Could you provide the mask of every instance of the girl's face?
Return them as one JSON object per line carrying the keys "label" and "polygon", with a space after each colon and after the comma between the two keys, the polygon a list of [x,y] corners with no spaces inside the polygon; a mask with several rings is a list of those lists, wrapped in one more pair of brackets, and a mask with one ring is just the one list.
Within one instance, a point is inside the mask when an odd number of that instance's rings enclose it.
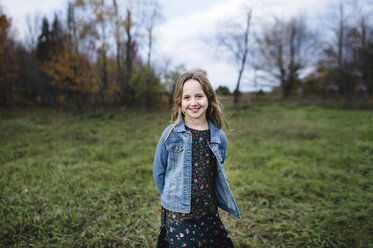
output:
{"label": "girl's face", "polygon": [[206,119],[206,113],[208,106],[208,100],[199,82],[193,79],[190,79],[185,82],[183,86],[182,97],[182,110],[186,118],[193,120],[201,120]]}

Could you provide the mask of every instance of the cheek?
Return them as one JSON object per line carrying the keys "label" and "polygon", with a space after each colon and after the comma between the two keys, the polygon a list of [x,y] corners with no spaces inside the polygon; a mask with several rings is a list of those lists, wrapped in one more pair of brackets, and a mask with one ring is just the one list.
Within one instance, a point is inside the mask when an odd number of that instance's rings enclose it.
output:
{"label": "cheek", "polygon": [[206,100],[205,98],[204,103],[203,105],[207,108],[209,106],[207,98]]}
{"label": "cheek", "polygon": [[183,110],[187,107],[187,103],[184,101],[181,102],[181,107]]}

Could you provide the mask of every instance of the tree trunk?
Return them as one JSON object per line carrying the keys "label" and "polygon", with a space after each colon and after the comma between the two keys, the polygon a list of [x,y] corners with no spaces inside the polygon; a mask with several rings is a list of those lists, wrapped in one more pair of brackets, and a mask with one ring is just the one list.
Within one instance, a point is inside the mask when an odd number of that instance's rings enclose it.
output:
{"label": "tree trunk", "polygon": [[237,104],[239,100],[240,90],[239,92],[240,83],[245,66],[248,52],[249,49],[248,44],[249,39],[250,23],[252,11],[250,10],[247,14],[247,24],[245,32],[244,43],[244,52],[242,57],[241,62],[239,73],[237,81],[236,88],[234,91],[234,104]]}

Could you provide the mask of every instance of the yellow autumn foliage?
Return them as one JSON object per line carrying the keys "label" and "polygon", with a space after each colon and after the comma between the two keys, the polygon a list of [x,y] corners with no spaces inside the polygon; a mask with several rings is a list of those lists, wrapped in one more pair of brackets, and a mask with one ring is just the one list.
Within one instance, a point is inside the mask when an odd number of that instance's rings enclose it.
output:
{"label": "yellow autumn foliage", "polygon": [[11,25],[10,19],[6,17],[6,15],[0,13],[0,55],[1,55],[6,45],[6,39],[8,31]]}
{"label": "yellow autumn foliage", "polygon": [[93,94],[99,92],[99,87],[98,83],[90,69],[87,59],[84,55],[74,52],[70,48],[66,48],[57,55],[52,57],[52,59],[41,66],[41,70],[51,79],[51,84],[56,85],[59,89],[68,91],[77,92],[83,94]]}

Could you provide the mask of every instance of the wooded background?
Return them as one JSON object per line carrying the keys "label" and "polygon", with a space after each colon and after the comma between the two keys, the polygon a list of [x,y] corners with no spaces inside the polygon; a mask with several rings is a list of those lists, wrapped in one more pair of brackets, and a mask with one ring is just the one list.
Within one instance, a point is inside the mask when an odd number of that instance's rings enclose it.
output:
{"label": "wooded background", "polygon": [[[152,61],[154,29],[164,19],[157,1],[137,1],[133,5],[118,4],[116,0],[111,1],[95,0],[77,0],[68,2],[65,14],[55,14],[53,19],[43,18],[28,21],[28,34],[25,41],[16,40],[12,34],[12,17],[0,10],[0,106],[28,105],[53,106],[75,105],[79,110],[84,106],[118,106],[150,108],[160,103],[172,103],[170,99],[173,85],[180,74],[187,69],[182,66],[164,69],[154,66],[157,61]],[[209,41],[213,46],[226,52],[227,58],[236,61],[238,65],[238,77],[234,93],[237,101],[240,91],[241,76],[244,71],[250,69],[262,77],[268,77],[268,82],[276,82],[270,85],[285,98],[291,95],[320,95],[326,97],[370,97],[373,93],[373,26],[372,15],[356,5],[355,1],[340,1],[330,13],[330,23],[327,37],[322,36],[302,17],[295,17],[287,19],[276,17],[267,17],[274,20],[254,34],[250,34],[250,26],[255,20],[251,17],[255,9],[251,8],[247,9],[247,19],[240,22],[234,19],[228,20],[217,30],[216,37]],[[253,83],[257,93],[260,89],[255,76]],[[224,86],[220,86],[226,94],[231,94]]]}

